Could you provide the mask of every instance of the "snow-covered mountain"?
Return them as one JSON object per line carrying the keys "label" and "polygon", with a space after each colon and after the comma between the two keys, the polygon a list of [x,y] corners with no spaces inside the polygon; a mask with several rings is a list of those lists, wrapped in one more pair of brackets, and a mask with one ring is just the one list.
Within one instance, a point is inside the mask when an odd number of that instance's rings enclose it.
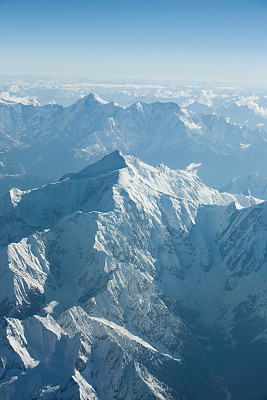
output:
{"label": "snow-covered mountain", "polygon": [[230,193],[239,193],[247,195],[251,195],[260,199],[267,200],[267,179],[264,177],[256,173],[256,174],[241,176],[234,178],[233,181],[223,188],[222,191],[226,191]]}
{"label": "snow-covered mountain", "polygon": [[261,107],[256,103],[249,104],[243,104],[239,101],[231,101],[227,100],[229,101],[225,104],[214,105],[213,107],[206,104],[198,103],[197,101],[192,103],[185,108],[190,112],[208,114],[214,114],[225,119],[232,124],[238,124],[236,125],[246,126],[251,129],[256,129],[254,128],[260,127],[267,131],[267,113],[265,108]]}
{"label": "snow-covered mountain", "polygon": [[172,170],[163,164],[153,168],[131,156],[116,151],[77,173],[65,174],[60,181],[34,190],[24,191],[13,189],[0,199],[1,236],[0,269],[1,350],[0,389],[1,399],[102,399],[120,399],[247,400],[263,398],[266,394],[266,373],[263,367],[267,355],[266,274],[266,203],[251,196],[223,193],[205,186],[197,175],[196,166],[192,165],[185,170]]}
{"label": "snow-covered mountain", "polygon": [[0,104],[0,190],[2,194],[15,184],[22,189],[32,188],[60,178],[66,171],[75,172],[85,167],[88,163],[95,162],[106,154],[117,149],[134,155],[153,165],[164,161],[170,168],[184,168],[192,162],[203,163],[199,174],[206,182],[217,187],[224,185],[235,176],[259,171],[263,176],[267,174],[265,159],[267,143],[267,133],[259,129],[254,130],[227,123],[225,119],[212,114],[191,113],[172,102],[167,103],[157,102],[150,104],[138,102],[127,108],[121,107],[113,102],[108,103],[92,93],[66,108],[55,104],[43,106],[36,106],[17,104]]}
{"label": "snow-covered mountain", "polygon": [[225,117],[226,119],[229,118],[230,123],[235,123],[243,125],[246,124],[250,128],[255,128],[256,126],[260,126],[267,131],[267,117],[265,109],[263,116],[260,112],[260,107],[258,107],[258,110],[251,108],[247,105],[239,105],[235,103],[231,103],[230,105],[226,106],[222,106],[218,107],[215,111],[217,115]]}

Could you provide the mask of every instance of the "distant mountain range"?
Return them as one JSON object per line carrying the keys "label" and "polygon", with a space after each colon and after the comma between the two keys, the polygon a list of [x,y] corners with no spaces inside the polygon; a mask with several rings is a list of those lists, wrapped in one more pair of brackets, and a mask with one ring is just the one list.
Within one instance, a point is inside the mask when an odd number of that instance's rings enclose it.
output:
{"label": "distant mountain range", "polygon": [[183,168],[192,163],[202,163],[199,173],[206,183],[218,188],[224,185],[236,176],[258,172],[267,177],[266,157],[267,141],[267,133],[261,129],[252,130],[244,126],[230,124],[222,117],[205,113],[202,106],[200,113],[192,110],[181,109],[175,102],[157,102],[149,104],[138,102],[128,107],[122,107],[112,102],[108,103],[92,93],[66,108],[56,104],[41,106],[14,104],[0,104],[0,192],[4,193],[14,186],[23,189],[33,188],[58,179],[66,172],[76,172],[92,162],[96,161],[108,153],[117,149],[130,153],[153,165],[164,162],[171,168]]}

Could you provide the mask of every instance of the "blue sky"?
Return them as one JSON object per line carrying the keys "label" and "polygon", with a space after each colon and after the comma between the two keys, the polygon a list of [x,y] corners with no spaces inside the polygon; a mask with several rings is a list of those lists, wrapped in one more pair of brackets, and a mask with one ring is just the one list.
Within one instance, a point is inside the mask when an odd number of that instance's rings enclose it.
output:
{"label": "blue sky", "polygon": [[238,82],[267,84],[267,0],[261,0],[175,0],[138,0],[134,1],[110,0],[78,0],[74,1],[64,0],[0,0],[0,74],[24,74],[70,76],[84,76],[96,79],[169,79],[173,80]]}

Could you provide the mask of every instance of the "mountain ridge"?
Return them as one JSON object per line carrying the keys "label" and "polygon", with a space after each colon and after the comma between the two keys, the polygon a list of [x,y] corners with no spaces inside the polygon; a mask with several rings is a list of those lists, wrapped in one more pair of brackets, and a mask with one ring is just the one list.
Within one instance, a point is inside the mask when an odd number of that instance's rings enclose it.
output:
{"label": "mountain ridge", "polygon": [[[171,168],[184,168],[192,162],[202,163],[200,174],[207,183],[220,187],[236,175],[252,172],[257,168],[262,174],[266,174],[263,155],[266,144],[266,133],[261,129],[254,130],[229,124],[224,118],[213,115],[195,114],[180,108],[176,103],[158,102],[148,104],[138,102],[126,108],[100,100],[96,95],[91,94],[68,107],[50,105],[37,107],[21,105],[4,106],[0,104],[0,137],[1,185],[0,190],[4,191],[10,185],[21,182],[21,189],[32,188],[34,184],[38,186],[44,182],[44,177],[48,181],[57,180],[68,171],[76,172],[114,150],[119,149],[125,153],[130,153],[153,165],[163,161]],[[222,183],[214,181],[219,170]]]}

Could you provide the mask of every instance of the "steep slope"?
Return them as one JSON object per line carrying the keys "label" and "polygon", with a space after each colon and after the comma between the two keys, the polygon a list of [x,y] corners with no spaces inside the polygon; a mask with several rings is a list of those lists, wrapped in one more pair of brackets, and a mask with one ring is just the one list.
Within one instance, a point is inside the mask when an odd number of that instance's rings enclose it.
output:
{"label": "steep slope", "polygon": [[[0,294],[2,322],[1,353],[2,364],[0,390],[2,398],[10,399],[16,394],[16,398],[81,399],[230,399],[229,389],[234,395],[233,399],[252,399],[250,391],[244,398],[241,386],[231,381],[223,365],[230,358],[216,357],[223,347],[234,352],[240,344],[248,348],[256,340],[264,351],[266,322],[264,314],[266,271],[266,204],[250,196],[221,193],[204,185],[199,179],[193,166],[184,171],[172,171],[164,165],[151,167],[130,156],[124,156],[117,151],[77,173],[65,175],[60,181],[38,189],[24,192],[14,189],[0,201],[2,235],[1,240],[1,287]],[[258,385],[248,380],[255,393],[264,390],[265,373],[254,362],[259,378]],[[249,371],[244,369],[242,377],[247,380]],[[247,303],[250,313],[245,313]],[[252,300],[257,292],[257,301]]]}
{"label": "steep slope", "polygon": [[[107,103],[94,94],[90,94],[67,108],[57,105],[35,106],[18,104],[8,105],[0,104],[0,173],[3,184],[9,185],[11,180],[10,175],[24,176],[20,186],[21,189],[33,188],[32,183],[25,181],[25,177],[38,177],[56,180],[67,171],[77,171],[115,149],[119,149],[124,152],[129,152],[151,164],[155,164],[163,161],[173,168],[183,168],[192,162],[203,162],[203,167],[200,172],[205,179],[213,185],[222,185],[238,174],[255,172],[255,168],[265,174],[266,133],[260,129],[252,130],[227,123],[225,119],[213,115],[191,114],[174,103],[157,102],[149,104],[139,102],[127,108],[120,107],[113,102]],[[222,182],[217,182],[219,175]]]}

